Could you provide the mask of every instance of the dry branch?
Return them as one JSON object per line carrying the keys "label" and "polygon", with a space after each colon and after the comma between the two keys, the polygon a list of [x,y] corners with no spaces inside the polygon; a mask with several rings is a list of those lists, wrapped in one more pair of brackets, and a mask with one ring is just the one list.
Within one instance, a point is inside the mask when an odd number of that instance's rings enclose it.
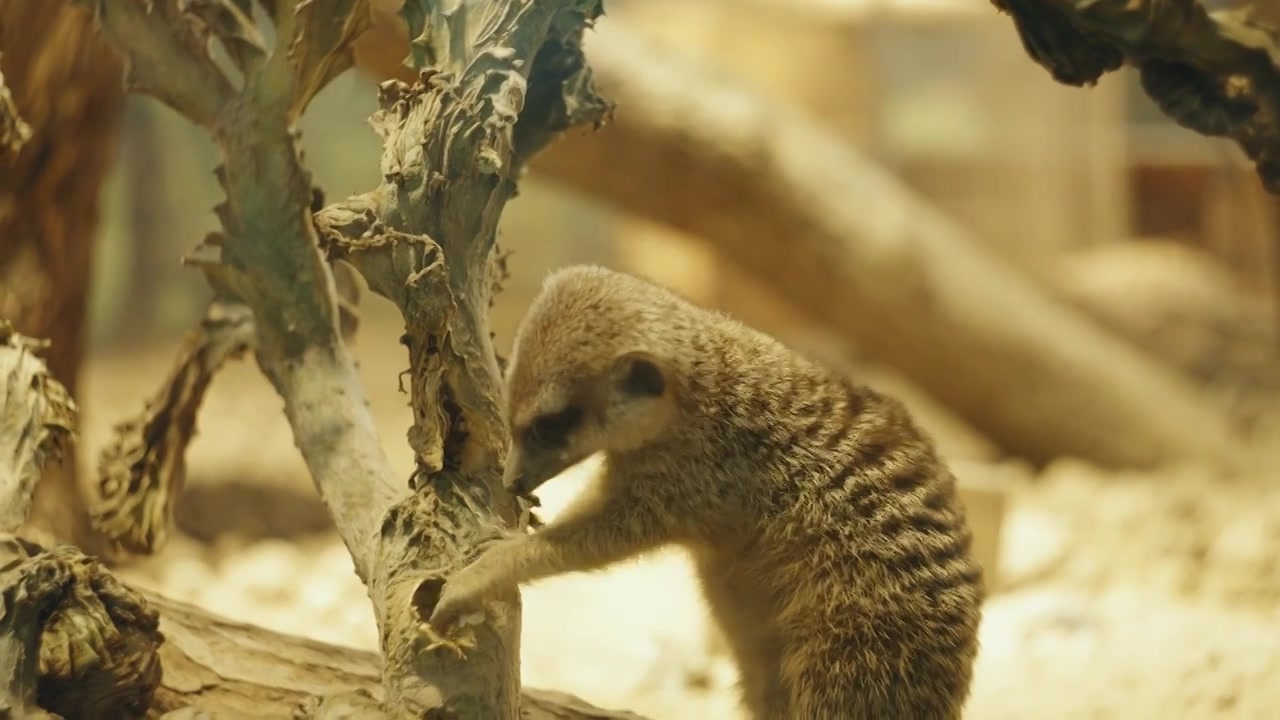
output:
{"label": "dry branch", "polygon": [[1199,134],[1233,139],[1254,162],[1267,191],[1280,193],[1280,43],[1274,29],[1252,20],[1247,13],[1235,11],[1207,12],[1198,0],[992,0],[996,7],[1012,16],[1025,50],[1060,83],[1078,86],[1095,83],[1100,76],[1127,63],[1138,69],[1144,89],[1168,117]]}
{"label": "dry branch", "polygon": [[1226,422],[1191,384],[1046,295],[881,168],[802,116],[671,54],[658,52],[617,26],[596,32],[588,53],[604,90],[618,103],[617,117],[598,134],[570,134],[532,164],[538,171],[632,211],[702,237],[797,305],[878,355],[1010,451],[1036,462],[1070,454],[1108,465],[1148,465],[1181,458],[1222,459],[1235,443]]}
{"label": "dry branch", "polygon": [[[183,487],[186,473],[185,453],[195,434],[197,413],[212,379],[227,360],[238,358],[253,346],[254,330],[251,311],[241,304],[214,301],[199,324],[186,335],[172,371],[140,414],[115,425],[111,438],[100,454],[98,477],[98,495],[91,509],[93,526],[120,549],[136,554],[153,554],[164,546],[173,520],[174,504]],[[358,325],[357,309],[359,288],[352,269],[343,263],[332,263],[337,290],[342,338],[350,343]]]}
{"label": "dry branch", "polygon": [[[500,410],[500,378],[485,318],[497,277],[493,256],[497,220],[526,160],[563,128],[599,121],[608,106],[594,94],[580,48],[582,29],[600,13],[599,0],[409,2],[405,9],[417,62],[428,66],[415,86],[385,86],[374,125],[384,138],[383,186],[325,212],[320,222],[329,261],[345,260],[365,275],[371,288],[395,301],[405,316],[415,422],[409,436],[418,460],[412,495],[395,484],[373,428],[364,393],[340,333],[333,278],[312,232],[318,198],[298,157],[291,124],[324,82],[351,64],[349,41],[367,21],[369,6],[360,0],[262,4],[275,24],[274,48],[251,21],[251,3],[183,3],[142,0],[82,0],[94,6],[107,34],[128,57],[134,89],[149,93],[211,130],[224,159],[217,173],[228,199],[216,209],[222,227],[189,258],[203,270],[221,299],[243,304],[253,313],[253,347],[258,363],[284,400],[297,445],[371,596],[383,651],[381,706],[392,716],[420,716],[444,712],[464,717],[516,718],[519,713],[519,595],[499,598],[454,640],[438,638],[422,624],[449,572],[464,564],[480,542],[515,523],[519,506],[499,485],[507,440]],[[237,89],[204,51],[208,38],[219,40],[244,80]],[[367,697],[347,696],[313,709],[322,718],[354,706],[374,715]]]}
{"label": "dry branch", "polygon": [[[396,584],[370,583],[375,605],[399,614],[390,625],[420,622],[432,609],[445,576],[469,560],[475,545],[517,522],[519,506],[500,486],[501,466],[508,440],[501,412],[502,383],[486,318],[500,270],[494,261],[497,222],[526,160],[559,132],[574,125],[597,122],[609,108],[594,93],[580,47],[582,28],[600,12],[597,0],[522,5],[503,1],[464,3],[452,10],[414,0],[404,5],[416,63],[430,65],[412,86],[394,81],[383,85],[373,125],[384,141],[383,186],[324,211],[316,218],[329,256],[350,262],[367,280],[371,290],[395,302],[405,319],[414,424],[408,437],[419,466],[411,482],[422,502],[398,507],[396,514],[414,518],[412,533],[384,534],[382,550],[399,568]],[[479,624],[465,629],[466,662],[423,650],[420,639],[383,635],[387,664],[427,675],[452,693],[449,705],[464,715],[513,717],[518,674],[519,605],[514,594],[491,603]],[[406,696],[388,696],[388,706],[405,706]]]}
{"label": "dry branch", "polygon": [[239,304],[214,303],[200,324],[186,336],[174,369],[140,415],[116,425],[111,440],[101,453],[99,465],[99,497],[92,510],[94,527],[128,552],[150,554],[164,544],[172,518],[173,503],[186,478],[185,452],[195,433],[196,415],[216,371],[228,360],[244,353],[251,344],[253,328],[250,310]]}
{"label": "dry branch", "polygon": [[[369,577],[373,539],[383,512],[398,499],[390,468],[373,432],[371,416],[350,357],[339,337],[333,279],[315,244],[310,215],[315,196],[293,141],[292,122],[316,87],[294,84],[295,78],[313,77],[319,68],[299,66],[300,58],[340,68],[343,47],[317,45],[318,41],[342,42],[345,34],[322,31],[332,23],[345,27],[357,13],[368,11],[363,3],[305,3],[276,5],[276,48],[262,47],[260,35],[232,10],[244,5],[100,0],[90,0],[105,31],[128,59],[134,88],[157,97],[195,121],[210,126],[224,156],[218,175],[228,199],[216,209],[224,231],[207,239],[193,256],[224,299],[242,302],[253,311],[257,361],[283,398],[305,460],[363,577]],[[221,40],[245,79],[238,93],[205,51],[210,34]],[[320,6],[329,14],[322,19],[315,15]]]}
{"label": "dry branch", "polygon": [[[193,256],[222,298],[242,302],[253,311],[257,362],[283,398],[297,444],[362,578],[369,582],[378,564],[377,530],[387,511],[402,497],[379,443],[354,364],[339,336],[333,279],[315,244],[311,216],[314,194],[294,143],[292,123],[316,88],[310,83],[295,86],[295,79],[327,74],[316,66],[339,67],[343,33],[306,33],[317,24],[316,7],[323,4],[327,22],[345,27],[368,8],[361,2],[277,4],[270,8],[276,27],[276,46],[268,49],[242,12],[248,4],[193,5],[135,0],[91,0],[103,28],[128,59],[134,89],[148,92],[212,131],[224,159],[217,173],[228,199],[216,208],[223,230],[207,239]],[[220,39],[245,80],[237,94],[206,52],[210,34]],[[375,612],[384,631],[384,611]],[[397,668],[387,668],[390,682]],[[396,630],[412,634],[412,626]]]}

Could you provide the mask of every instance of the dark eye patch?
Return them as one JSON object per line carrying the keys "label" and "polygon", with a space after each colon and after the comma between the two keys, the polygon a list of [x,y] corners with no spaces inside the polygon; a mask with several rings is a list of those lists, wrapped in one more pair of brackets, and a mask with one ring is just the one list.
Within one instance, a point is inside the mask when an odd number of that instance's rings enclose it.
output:
{"label": "dark eye patch", "polygon": [[576,405],[570,405],[563,410],[538,416],[530,424],[526,435],[530,441],[543,446],[558,446],[566,443],[568,434],[577,428],[582,422],[584,415],[582,408]]}

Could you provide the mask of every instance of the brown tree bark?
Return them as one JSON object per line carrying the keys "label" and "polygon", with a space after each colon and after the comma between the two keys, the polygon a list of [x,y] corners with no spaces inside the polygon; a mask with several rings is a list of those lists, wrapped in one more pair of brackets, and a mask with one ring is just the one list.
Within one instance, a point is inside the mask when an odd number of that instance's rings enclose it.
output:
{"label": "brown tree bark", "polygon": [[[46,354],[52,374],[75,396],[84,350],[85,320],[93,242],[98,219],[100,190],[115,153],[118,122],[124,94],[121,64],[116,53],[96,35],[91,14],[65,0],[3,0],[0,4],[0,65],[20,115],[32,132],[18,153],[0,156],[0,317],[11,320],[19,332],[52,342]],[[37,492],[30,521],[33,529],[92,551],[95,542],[77,477],[74,454],[69,454],[63,463],[49,466]]]}

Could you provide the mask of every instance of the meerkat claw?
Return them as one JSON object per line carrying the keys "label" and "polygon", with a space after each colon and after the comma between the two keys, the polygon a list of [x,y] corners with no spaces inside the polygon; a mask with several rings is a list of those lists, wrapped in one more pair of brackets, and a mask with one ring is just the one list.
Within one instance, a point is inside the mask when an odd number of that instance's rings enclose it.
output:
{"label": "meerkat claw", "polygon": [[423,624],[422,632],[430,642],[425,649],[428,653],[440,649],[446,649],[451,651],[460,659],[465,659],[466,655],[463,644],[457,641],[450,639],[442,634],[429,624]]}

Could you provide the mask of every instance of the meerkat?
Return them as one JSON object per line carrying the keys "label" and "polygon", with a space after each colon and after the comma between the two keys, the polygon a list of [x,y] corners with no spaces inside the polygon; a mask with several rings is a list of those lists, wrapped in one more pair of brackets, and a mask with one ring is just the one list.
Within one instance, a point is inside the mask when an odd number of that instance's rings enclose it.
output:
{"label": "meerkat", "polygon": [[696,563],[701,588],[739,669],[743,706],[761,720],[950,720],[959,718],[969,693],[985,586],[982,572],[970,554],[971,535],[953,476],[899,401],[870,389],[717,311],[699,307],[652,281],[599,267],[571,265],[550,275],[518,328],[507,371],[507,410],[512,436],[504,482],[513,492],[527,493],[589,455],[604,453],[604,470],[597,483],[558,518],[533,534],[514,534],[496,541],[447,581],[429,622],[442,631],[480,602],[521,584],[562,573],[599,569],[671,543],[686,547]]}

